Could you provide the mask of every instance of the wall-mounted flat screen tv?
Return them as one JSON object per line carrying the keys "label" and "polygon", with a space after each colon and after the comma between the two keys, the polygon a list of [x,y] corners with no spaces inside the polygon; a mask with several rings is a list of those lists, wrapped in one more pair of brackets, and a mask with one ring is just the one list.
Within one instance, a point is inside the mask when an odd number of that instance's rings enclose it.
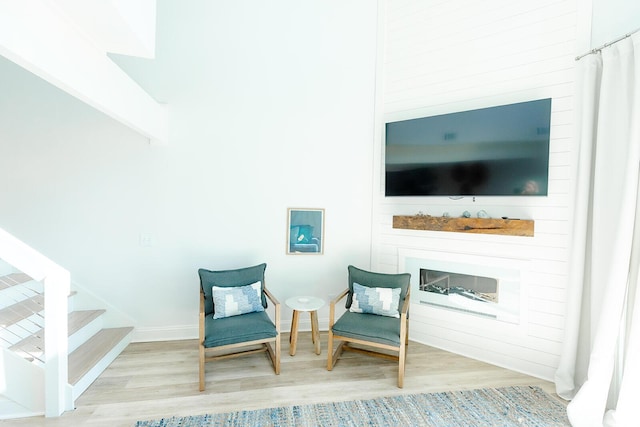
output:
{"label": "wall-mounted flat screen tv", "polygon": [[385,123],[385,196],[544,196],[548,194],[549,149],[551,98],[447,114]]}

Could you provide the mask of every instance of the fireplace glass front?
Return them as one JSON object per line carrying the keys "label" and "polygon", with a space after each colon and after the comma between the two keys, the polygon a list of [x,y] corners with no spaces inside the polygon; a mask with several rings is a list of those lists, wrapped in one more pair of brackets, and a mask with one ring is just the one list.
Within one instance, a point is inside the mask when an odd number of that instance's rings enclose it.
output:
{"label": "fireplace glass front", "polygon": [[442,295],[456,295],[474,301],[493,303],[498,303],[498,281],[494,278],[432,270],[420,268],[420,282],[419,289],[422,291],[431,292]]}
{"label": "fireplace glass front", "polygon": [[499,262],[493,259],[493,264],[480,259],[475,260],[467,255],[468,262],[458,262],[449,260],[423,259],[409,257],[403,258],[405,269],[412,274],[412,302],[489,318],[512,323],[519,323],[521,299],[520,288],[520,269],[515,266],[495,265]]}

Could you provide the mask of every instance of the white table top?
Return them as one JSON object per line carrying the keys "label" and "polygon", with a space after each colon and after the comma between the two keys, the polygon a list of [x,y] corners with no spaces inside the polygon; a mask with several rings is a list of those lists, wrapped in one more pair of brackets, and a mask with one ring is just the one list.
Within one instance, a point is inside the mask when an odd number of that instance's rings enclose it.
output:
{"label": "white table top", "polygon": [[288,298],[285,302],[286,305],[294,310],[299,311],[313,311],[317,310],[322,307],[326,302],[322,299],[317,297],[309,296],[293,296],[295,297]]}

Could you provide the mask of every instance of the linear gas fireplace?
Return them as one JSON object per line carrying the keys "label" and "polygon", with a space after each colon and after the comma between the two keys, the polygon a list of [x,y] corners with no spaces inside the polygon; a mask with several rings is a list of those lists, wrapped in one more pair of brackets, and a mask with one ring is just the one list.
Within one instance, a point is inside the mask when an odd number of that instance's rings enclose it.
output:
{"label": "linear gas fireplace", "polygon": [[410,250],[400,252],[400,269],[412,274],[412,289],[411,302],[420,304],[513,323],[519,323],[521,300],[521,289],[520,276],[524,261],[519,260],[462,254]]}
{"label": "linear gas fireplace", "polygon": [[421,268],[419,290],[427,292],[432,292],[439,295],[456,296],[474,301],[490,303],[498,303],[498,279],[473,275],[453,273],[452,272],[432,270]]}

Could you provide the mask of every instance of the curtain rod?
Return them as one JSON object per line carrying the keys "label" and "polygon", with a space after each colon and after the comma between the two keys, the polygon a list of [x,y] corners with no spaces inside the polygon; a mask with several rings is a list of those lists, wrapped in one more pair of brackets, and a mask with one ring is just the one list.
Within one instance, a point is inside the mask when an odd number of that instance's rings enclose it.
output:
{"label": "curtain rod", "polygon": [[586,56],[600,52],[601,50],[606,48],[610,46],[631,36],[637,32],[640,31],[640,27],[622,36],[599,47],[593,49],[583,54],[576,57],[575,60],[576,62]]}

